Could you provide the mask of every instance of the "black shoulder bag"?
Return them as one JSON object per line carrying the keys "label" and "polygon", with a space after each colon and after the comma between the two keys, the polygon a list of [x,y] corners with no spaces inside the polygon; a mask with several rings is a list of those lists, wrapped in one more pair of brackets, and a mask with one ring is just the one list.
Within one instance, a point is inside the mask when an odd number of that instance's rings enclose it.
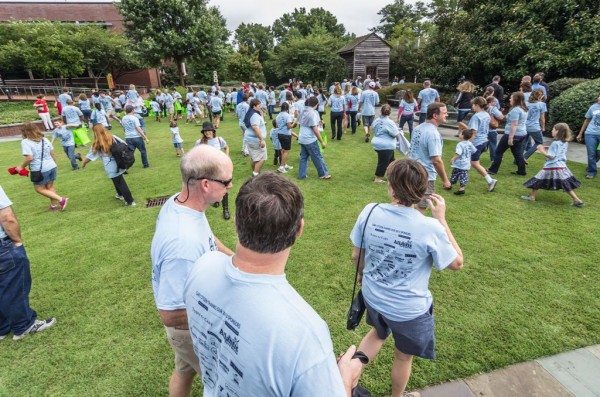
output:
{"label": "black shoulder bag", "polygon": [[364,242],[364,238],[366,229],[370,216],[373,211],[379,204],[375,204],[371,209],[365,221],[362,233],[361,242],[361,247],[359,251],[359,255],[356,266],[356,271],[352,296],[351,305],[347,315],[347,330],[354,330],[360,323],[366,308],[361,289],[355,296],[359,269],[362,255],[364,248],[362,248]]}
{"label": "black shoulder bag", "polygon": [[30,180],[35,183],[40,182],[43,180],[42,170],[44,155],[44,142],[45,138],[42,138],[41,142],[42,146],[42,154],[40,162],[40,167],[39,171],[36,171],[30,170]]}

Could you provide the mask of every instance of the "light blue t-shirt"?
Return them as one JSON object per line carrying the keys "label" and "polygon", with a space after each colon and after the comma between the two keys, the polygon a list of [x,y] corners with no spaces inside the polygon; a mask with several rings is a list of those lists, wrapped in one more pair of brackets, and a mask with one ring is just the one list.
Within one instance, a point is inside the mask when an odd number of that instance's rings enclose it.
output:
{"label": "light blue t-shirt", "polygon": [[[12,205],[12,203],[5,193],[1,185],[0,187],[0,210],[8,207]],[[7,235],[4,229],[0,223],[0,239],[4,239]]]}
{"label": "light blue t-shirt", "polygon": [[213,96],[210,101],[211,108],[213,113],[216,113],[221,112],[222,108],[222,99],[217,96]]}
{"label": "light blue t-shirt", "polygon": [[513,121],[517,121],[517,128],[514,136],[526,136],[526,126],[527,116],[528,112],[527,112],[520,107],[516,106],[507,114],[506,119],[506,128],[505,126],[506,133],[510,133],[511,127]]}
{"label": "light blue t-shirt", "polygon": [[388,116],[382,116],[373,123],[374,136],[371,142],[374,150],[395,150],[397,142],[396,138],[399,134],[398,127]]}
{"label": "light blue t-shirt", "polygon": [[559,168],[566,167],[567,154],[568,146],[568,142],[564,142],[556,140],[554,140],[551,144],[547,152],[550,155],[554,156],[554,159],[546,158],[544,168]]}
{"label": "light blue t-shirt", "polygon": [[69,105],[65,107],[62,110],[61,116],[65,117],[66,124],[81,124],[81,121],[80,116],[84,116],[80,109],[72,105]]}
{"label": "light blue t-shirt", "polygon": [[468,128],[476,131],[476,135],[473,141],[473,146],[478,146],[488,143],[488,139],[490,116],[485,110],[481,110],[473,115],[469,121]]}
{"label": "light blue t-shirt", "polygon": [[320,94],[317,96],[318,102],[318,112],[324,112],[326,103],[327,103],[327,98],[323,97],[325,96]]}
{"label": "light blue t-shirt", "polygon": [[292,123],[294,119],[294,117],[287,112],[283,111],[278,114],[276,118],[277,128],[276,130],[278,134],[280,134],[290,136],[292,132],[287,126],[288,123]]}
{"label": "light blue t-shirt", "polygon": [[[56,168],[57,165],[52,157],[51,152],[53,150],[53,146],[48,139],[44,138],[41,141],[37,142],[27,139],[23,139],[21,142],[21,147],[23,156],[32,156],[33,160],[29,164],[30,171],[40,171],[41,166],[41,172],[46,172]],[[43,152],[43,161],[41,161],[42,157],[42,150]],[[41,148],[43,143],[43,149]]]}
{"label": "light blue t-shirt", "polygon": [[[124,173],[127,169],[119,169],[117,165],[116,160],[110,154],[106,154],[102,152],[96,152],[91,149],[86,156],[90,161],[96,161],[99,157],[102,161],[105,172],[110,179],[114,178]],[[121,139],[113,135],[113,139],[119,142],[125,142]]]}
{"label": "light blue t-shirt", "polygon": [[456,147],[455,154],[459,156],[454,161],[451,168],[456,168],[462,170],[469,170],[471,167],[471,157],[477,150],[474,144],[469,141],[465,141],[463,140],[458,143]]}
{"label": "light blue t-shirt", "polygon": [[242,102],[237,105],[235,109],[235,113],[238,118],[238,120],[239,126],[245,129],[245,125],[244,122],[245,116],[249,109],[249,106],[247,102]]}
{"label": "light blue t-shirt", "polygon": [[58,96],[58,99],[60,103],[63,108],[67,106],[67,101],[72,99],[71,95],[70,95],[66,93],[63,93]]}
{"label": "light blue t-shirt", "polygon": [[139,126],[141,129],[141,124],[138,118],[134,115],[127,115],[122,118],[121,123],[124,129],[125,138],[140,138],[141,136],[137,129]]}
{"label": "light blue t-shirt", "polygon": [[274,151],[275,150],[281,150],[282,148],[281,144],[279,140],[279,136],[278,129],[276,128],[272,128],[270,132],[270,138],[272,142]]}
{"label": "light blue t-shirt", "polygon": [[414,114],[415,109],[418,105],[416,100],[415,100],[411,103],[406,102],[404,99],[402,99],[399,106],[401,108],[403,108],[401,115],[405,116],[409,116]]}
{"label": "light blue t-shirt", "polygon": [[75,144],[74,137],[72,131],[68,129],[64,126],[57,128],[54,129],[53,134],[53,138],[56,139],[60,139],[62,147],[74,146]]}
{"label": "light blue t-shirt", "polygon": [[379,96],[377,92],[373,90],[369,89],[362,92],[360,99],[360,103],[362,104],[361,113],[364,116],[375,116],[375,107],[379,102]]}
{"label": "light blue t-shirt", "polygon": [[545,97],[546,96],[547,96],[546,88],[542,85],[538,83],[533,83],[532,86],[532,91],[539,89],[543,91]]}
{"label": "light blue t-shirt", "polygon": [[[276,104],[276,102],[275,91],[270,91],[267,93],[268,101],[268,105],[271,106],[275,106]],[[232,96],[232,102],[234,102],[234,98]]]}
{"label": "light blue t-shirt", "polygon": [[307,91],[303,88],[299,89],[298,92],[300,92],[301,96],[301,99],[305,101],[307,98]]}
{"label": "light blue t-shirt", "polygon": [[266,109],[268,100],[268,96],[266,92],[263,90],[259,90],[261,89],[257,90],[255,94],[255,98],[259,100],[264,108]]}
{"label": "light blue t-shirt", "polygon": [[318,140],[312,127],[319,126],[320,120],[319,114],[316,110],[311,107],[306,106],[300,114],[299,119],[300,128],[299,131],[299,137],[298,142],[305,145],[310,144]]}
{"label": "light blue t-shirt", "polygon": [[207,101],[207,93],[204,91],[202,90],[197,93],[199,99],[204,103],[208,102]]}
{"label": "light blue t-shirt", "polygon": [[128,90],[125,95],[127,100],[128,100],[132,103],[135,103],[137,100],[139,96],[137,90],[133,89],[135,90]]}
{"label": "light blue t-shirt", "polygon": [[88,99],[84,100],[79,99],[78,102],[79,106],[81,110],[91,110],[91,107],[90,103]]}
{"label": "light blue t-shirt", "polygon": [[345,97],[334,94],[330,96],[329,101],[331,112],[342,112],[344,111],[345,101]]}
{"label": "light blue t-shirt", "polygon": [[185,284],[184,296],[194,348],[199,358],[205,397],[229,396],[244,397],[294,397],[315,396],[342,397],[347,396],[336,362],[328,326],[287,281],[285,274],[275,275],[245,273],[234,267],[231,258],[219,252],[211,252],[201,257],[194,265]]}
{"label": "light blue t-shirt", "polygon": [[436,180],[437,174],[431,157],[442,156],[443,140],[435,125],[426,121],[425,123],[419,125],[415,128],[411,137],[411,145],[409,157],[412,159],[416,160],[424,166],[428,173],[430,181]]}
{"label": "light blue t-shirt", "polygon": [[356,112],[358,111],[359,99],[360,101],[359,95],[355,96],[351,94],[347,94],[346,96],[347,110],[349,112]]}
{"label": "light blue t-shirt", "polygon": [[420,113],[426,113],[427,109],[430,104],[435,102],[439,95],[438,91],[435,89],[430,87],[424,89],[419,92],[418,97],[421,101],[420,108]]}
{"label": "light blue t-shirt", "polygon": [[590,107],[586,113],[585,118],[590,120],[590,121],[586,129],[585,134],[590,135],[600,135],[600,103],[596,103]]}
{"label": "light blue t-shirt", "polygon": [[353,245],[358,248],[366,247],[365,265],[362,282],[362,292],[367,303],[391,321],[408,321],[421,315],[429,310],[433,299],[428,287],[433,264],[437,270],[442,270],[449,266],[458,256],[448,237],[446,230],[436,219],[425,216],[412,207],[402,207],[390,204],[381,204],[371,212],[362,242],[362,233],[366,219],[371,209],[375,204],[369,204],[361,212],[350,235]]}
{"label": "light blue t-shirt", "polygon": [[219,137],[214,137],[210,139],[208,139],[205,144],[204,142],[203,144],[202,139],[198,139],[195,143],[195,146],[198,146],[204,144],[208,145],[218,150],[222,150],[226,148],[227,147],[227,143],[226,142],[223,138]]}
{"label": "light blue t-shirt", "polygon": [[179,128],[177,127],[170,127],[170,131],[172,140],[172,143],[183,143],[183,139],[181,138]]}
{"label": "light blue t-shirt", "polygon": [[264,120],[259,114],[255,113],[250,119],[251,128],[246,128],[244,135],[244,141],[251,143],[256,143],[256,144],[260,143],[260,140],[252,126],[258,126],[261,136],[263,140],[267,137],[266,125]]}
{"label": "light blue t-shirt", "polygon": [[102,106],[105,111],[111,110],[113,109],[112,102],[112,98],[111,98],[108,96],[100,96],[100,102]]}
{"label": "light blue t-shirt", "polygon": [[206,217],[205,213],[178,204],[174,201],[178,193],[167,200],[158,215],[155,232],[151,247],[152,273],[152,284],[156,307],[161,310],[172,310],[185,309],[184,296],[184,286],[187,278],[196,261],[204,254],[211,251],[217,251],[217,246],[215,238]]}
{"label": "light blue t-shirt", "polygon": [[280,105],[284,103],[286,100],[286,98],[287,92],[291,92],[287,89],[284,89],[280,91],[279,98],[279,103]]}
{"label": "light blue t-shirt", "polygon": [[96,110],[93,110],[91,115],[91,119],[94,124],[102,124],[103,126],[108,127],[108,119],[107,121],[106,113],[104,109],[99,110],[95,109]]}
{"label": "light blue t-shirt", "polygon": [[528,110],[526,124],[526,131],[530,132],[531,131],[541,131],[541,124],[540,119],[542,114],[547,112],[547,106],[545,102],[539,101],[541,102],[533,102],[528,104]]}
{"label": "light blue t-shirt", "polygon": [[170,94],[166,93],[163,93],[163,99],[167,108],[169,108],[173,106],[174,99],[173,98]]}

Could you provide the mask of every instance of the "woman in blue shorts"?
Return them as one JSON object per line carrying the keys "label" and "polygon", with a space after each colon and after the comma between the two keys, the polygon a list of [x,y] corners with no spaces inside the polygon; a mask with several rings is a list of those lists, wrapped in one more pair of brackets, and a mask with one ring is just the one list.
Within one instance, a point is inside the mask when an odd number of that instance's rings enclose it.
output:
{"label": "woman in blue shorts", "polygon": [[445,200],[440,196],[433,193],[429,202],[433,217],[426,216],[412,206],[421,200],[428,186],[428,174],[424,167],[415,160],[401,159],[391,163],[387,169],[390,203],[368,204],[360,214],[350,235],[353,245],[353,258],[357,264],[360,258],[359,274],[362,278],[362,292],[367,308],[367,323],[373,327],[360,343],[359,349],[372,361],[391,332],[395,345],[395,356],[392,368],[392,396],[402,396],[410,376],[413,355],[428,359],[435,359],[435,346],[433,307],[433,299],[428,285],[433,263],[438,270],[448,269],[459,270],[463,265],[463,255],[445,220]]}

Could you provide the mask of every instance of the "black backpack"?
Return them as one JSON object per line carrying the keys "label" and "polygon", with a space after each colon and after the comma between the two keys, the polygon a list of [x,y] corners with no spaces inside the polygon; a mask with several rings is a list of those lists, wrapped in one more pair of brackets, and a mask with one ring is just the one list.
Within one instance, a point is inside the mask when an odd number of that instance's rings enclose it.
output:
{"label": "black backpack", "polygon": [[135,160],[133,151],[130,150],[128,145],[125,142],[114,139],[110,149],[111,154],[115,161],[119,169],[128,169],[134,164]]}

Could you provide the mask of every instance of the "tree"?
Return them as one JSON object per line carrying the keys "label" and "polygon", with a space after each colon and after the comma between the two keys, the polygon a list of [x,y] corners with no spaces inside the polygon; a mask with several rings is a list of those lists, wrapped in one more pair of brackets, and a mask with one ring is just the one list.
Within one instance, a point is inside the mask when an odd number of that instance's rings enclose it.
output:
{"label": "tree", "polygon": [[311,9],[307,14],[305,7],[299,9],[295,9],[291,14],[287,13],[273,23],[272,31],[278,43],[285,42],[289,37],[296,36],[306,37],[312,33],[325,31],[335,37],[342,38],[345,33],[345,28],[343,24],[338,24],[337,18],[331,13],[320,7]]}
{"label": "tree", "polygon": [[258,59],[262,64],[267,58],[268,52],[274,49],[274,41],[270,26],[264,26],[260,24],[252,23],[247,24],[241,23],[238,27],[235,32],[234,44],[238,45],[238,47],[245,47],[248,54],[258,52]]}
{"label": "tree", "polygon": [[400,26],[404,29],[408,29],[415,33],[418,33],[422,19],[430,15],[428,10],[424,3],[419,1],[413,5],[406,4],[404,0],[394,0],[394,2],[383,7],[377,14],[381,16],[380,23],[377,27],[371,29],[372,32],[380,33],[386,40],[391,40],[393,36],[398,36],[397,28]]}
{"label": "tree", "polygon": [[237,52],[232,52],[229,57],[227,63],[227,78],[230,80],[253,81],[264,81],[263,67],[258,57],[258,51],[251,53],[248,48],[244,46],[241,46]]}
{"label": "tree", "polygon": [[123,16],[126,28],[126,33],[136,45],[137,49],[147,63],[157,65],[165,61],[171,61],[176,64],[181,85],[186,85],[181,65],[186,60],[215,59],[222,60],[223,50],[226,45],[229,33],[226,28],[224,19],[216,7],[207,7],[207,0],[122,0],[117,6]]}

